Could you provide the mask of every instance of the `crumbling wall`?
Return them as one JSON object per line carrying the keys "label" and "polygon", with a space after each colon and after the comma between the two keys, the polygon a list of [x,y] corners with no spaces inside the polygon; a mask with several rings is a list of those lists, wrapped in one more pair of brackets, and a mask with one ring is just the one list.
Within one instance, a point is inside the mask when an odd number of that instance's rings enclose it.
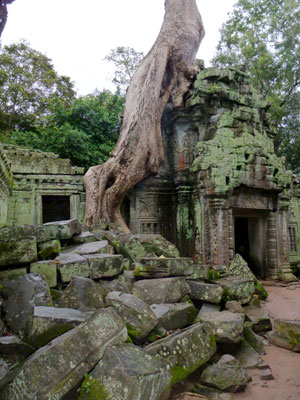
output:
{"label": "crumbling wall", "polygon": [[0,226],[7,224],[7,219],[9,203],[10,195],[12,190],[13,184],[12,172],[11,172],[9,164],[5,154],[1,146],[0,147]]}
{"label": "crumbling wall", "polygon": [[82,178],[84,172],[83,168],[75,167],[71,165],[70,160],[57,158],[59,157],[52,153],[45,153],[37,150],[33,151],[27,148],[23,148],[9,145],[3,145],[3,151],[6,157],[14,182],[9,203],[7,222],[8,225],[37,225],[43,223],[43,196],[57,196],[58,201],[61,196],[68,197],[70,204],[70,213],[69,218],[76,218],[83,221],[85,197]]}

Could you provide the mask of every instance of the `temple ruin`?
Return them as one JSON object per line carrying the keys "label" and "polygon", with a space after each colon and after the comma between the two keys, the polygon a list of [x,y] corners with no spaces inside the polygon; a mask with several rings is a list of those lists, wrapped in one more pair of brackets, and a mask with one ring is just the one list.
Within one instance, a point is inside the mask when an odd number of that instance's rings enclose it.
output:
{"label": "temple ruin", "polygon": [[[147,179],[132,190],[123,202],[122,212],[128,225],[133,233],[159,233],[178,246],[182,256],[192,256],[195,262],[208,266],[228,266],[238,251],[245,259],[256,276],[289,279],[291,264],[300,264],[300,182],[285,167],[284,159],[277,156],[274,150],[274,140],[276,133],[269,120],[267,102],[251,87],[249,78],[245,72],[234,68],[223,70],[208,68],[202,70],[185,100],[185,107],[176,110],[169,104],[162,118],[162,132],[165,151],[165,159],[158,176]],[[39,224],[51,221],[73,218],[83,219],[85,195],[82,181],[83,169],[71,166],[69,160],[59,159],[56,155],[2,144],[0,155],[0,224],[14,225]]]}

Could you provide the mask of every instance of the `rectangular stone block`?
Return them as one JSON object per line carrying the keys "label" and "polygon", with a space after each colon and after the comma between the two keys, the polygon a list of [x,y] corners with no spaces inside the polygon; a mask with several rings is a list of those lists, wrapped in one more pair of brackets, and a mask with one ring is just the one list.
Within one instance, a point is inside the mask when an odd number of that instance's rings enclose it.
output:
{"label": "rectangular stone block", "polygon": [[19,268],[17,269],[12,269],[0,271],[0,283],[4,283],[6,281],[14,280],[27,273],[26,268]]}
{"label": "rectangular stone block", "polygon": [[173,375],[172,383],[175,383],[183,379],[209,360],[216,351],[216,345],[213,332],[210,326],[206,323],[197,323],[177,333],[171,335],[145,347],[145,350],[151,355],[167,363],[168,367],[172,371]]}
{"label": "rectangular stone block", "polygon": [[50,232],[57,232],[55,237],[53,239],[55,238],[60,239],[69,239],[73,237],[75,235],[77,235],[81,233],[81,226],[78,221],[77,219],[71,219],[69,220],[53,222],[50,222],[43,225]]}
{"label": "rectangular stone block", "polygon": [[53,260],[47,260],[45,261],[41,261],[33,263],[30,266],[30,272],[32,273],[36,273],[44,277],[44,278],[48,284],[49,287],[55,287],[57,284],[57,263]]}
{"label": "rectangular stone block", "polygon": [[89,277],[89,265],[87,260],[83,257],[79,255],[72,253],[67,253],[56,257],[55,261],[57,265],[57,268],[60,274],[62,282],[66,283],[71,281],[74,276],[78,276]]}
{"label": "rectangular stone block", "polygon": [[111,277],[121,274],[124,268],[123,265],[123,255],[99,254],[95,255],[85,255],[84,257],[87,261],[89,265],[89,278],[94,279],[105,277]]}
{"label": "rectangular stone block", "polygon": [[12,239],[7,241],[0,241],[0,266],[20,265],[33,262],[37,260],[37,243],[35,237],[31,237],[24,239],[20,240],[16,240]]}
{"label": "rectangular stone block", "polygon": [[134,275],[137,276],[141,276],[147,278],[159,278],[175,276],[188,276],[192,274],[193,270],[193,262],[191,258],[174,258],[146,257],[144,258],[138,258],[135,268]]}

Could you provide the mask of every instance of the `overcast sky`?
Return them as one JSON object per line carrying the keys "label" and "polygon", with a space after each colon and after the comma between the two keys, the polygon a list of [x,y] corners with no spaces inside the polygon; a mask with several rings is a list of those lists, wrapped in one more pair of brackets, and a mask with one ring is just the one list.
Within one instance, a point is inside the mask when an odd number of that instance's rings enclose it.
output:
{"label": "overcast sky", "polygon": [[[33,48],[47,54],[52,60],[55,68],[59,73],[71,77],[79,93],[83,95],[93,92],[96,88],[100,90],[104,88],[115,90],[110,81],[112,75],[113,65],[103,60],[112,48],[119,46],[133,47],[137,51],[148,52],[157,37],[163,20],[164,8],[164,0],[17,0],[7,7],[9,14],[7,23],[2,36],[2,46],[23,39],[30,42]],[[197,57],[205,60],[205,64],[209,67],[209,61],[212,57],[219,39],[219,30],[222,24],[227,18],[227,13],[232,11],[233,5],[237,0],[197,0],[198,7],[203,19],[206,35],[202,43]]]}

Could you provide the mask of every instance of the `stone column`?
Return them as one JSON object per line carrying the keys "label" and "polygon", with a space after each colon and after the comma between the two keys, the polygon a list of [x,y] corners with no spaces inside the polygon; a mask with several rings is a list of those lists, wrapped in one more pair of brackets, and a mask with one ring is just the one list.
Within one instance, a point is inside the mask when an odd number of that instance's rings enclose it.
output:
{"label": "stone column", "polygon": [[228,209],[225,208],[225,200],[218,198],[212,198],[209,202],[211,213],[211,247],[212,261],[213,265],[229,265],[229,243],[228,220]]}
{"label": "stone column", "polygon": [[277,279],[278,277],[278,264],[277,243],[276,220],[276,213],[271,211],[268,213],[267,222],[267,250],[268,264],[268,268],[267,275],[273,279]]}
{"label": "stone column", "polygon": [[278,227],[278,237],[279,249],[278,253],[279,259],[279,278],[284,281],[289,282],[296,281],[297,279],[292,273],[289,257],[290,250],[289,235],[288,227],[289,207],[289,199],[282,198],[280,201],[280,205],[278,213],[278,221],[277,219]]}

